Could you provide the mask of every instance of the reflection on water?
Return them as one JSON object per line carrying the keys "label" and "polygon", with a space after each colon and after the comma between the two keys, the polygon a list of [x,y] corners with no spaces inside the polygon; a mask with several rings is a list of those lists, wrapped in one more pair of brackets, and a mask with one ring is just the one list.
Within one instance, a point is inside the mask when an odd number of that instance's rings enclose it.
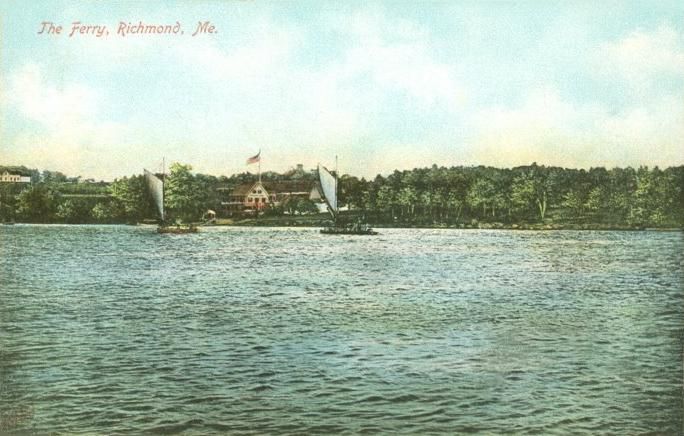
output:
{"label": "reflection on water", "polygon": [[315,229],[209,228],[196,235],[157,235],[151,227],[101,226],[15,226],[0,227],[0,431],[127,433],[223,433],[227,432],[294,433],[380,432],[447,433],[478,431],[487,433],[630,434],[649,432],[674,435],[682,430],[683,239],[681,233],[631,232],[531,232],[420,230],[385,230],[376,238],[320,235]]}

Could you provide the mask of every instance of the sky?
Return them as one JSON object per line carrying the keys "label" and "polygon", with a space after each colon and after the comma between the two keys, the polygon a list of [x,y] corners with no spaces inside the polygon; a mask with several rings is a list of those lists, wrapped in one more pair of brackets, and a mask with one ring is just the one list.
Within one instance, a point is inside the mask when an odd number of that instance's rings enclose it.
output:
{"label": "sky", "polygon": [[[142,168],[160,168],[162,160],[189,163],[198,172],[223,176],[257,169],[245,160],[261,150],[262,170],[283,171],[295,166],[333,165],[337,155],[341,172],[367,177],[423,166],[487,165],[505,167],[536,163],[576,168],[653,165],[664,167],[684,164],[684,2],[678,1],[398,1],[162,1],[78,2],[8,0],[0,4],[0,165],[20,165],[107,180],[142,172]],[[119,23],[181,26],[177,34],[120,34]],[[106,26],[107,34],[71,33],[74,24]],[[40,33],[46,20],[62,27],[61,34]],[[199,21],[213,24],[215,33],[194,33]]]}

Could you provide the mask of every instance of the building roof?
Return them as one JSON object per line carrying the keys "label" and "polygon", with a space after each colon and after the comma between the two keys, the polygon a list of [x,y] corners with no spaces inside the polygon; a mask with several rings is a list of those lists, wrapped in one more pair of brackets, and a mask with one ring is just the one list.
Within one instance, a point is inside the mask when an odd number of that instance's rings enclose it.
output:
{"label": "building roof", "polygon": [[[296,180],[294,181],[265,182],[261,182],[262,187],[271,195],[276,194],[302,192],[310,192],[315,186],[315,182],[309,181]],[[242,183],[233,188],[230,195],[237,196],[246,196],[260,183],[258,182]]]}
{"label": "building roof", "polygon": [[243,196],[249,194],[252,189],[258,182],[249,182],[251,183],[246,183],[238,185],[234,187],[231,193],[231,195],[238,196]]}
{"label": "building roof", "polygon": [[23,167],[4,166],[0,166],[0,174],[2,174],[6,173],[10,175],[31,176],[31,173],[27,168]]}
{"label": "building roof", "polygon": [[286,193],[303,192],[309,192],[315,187],[315,182],[311,181],[297,180],[291,181],[269,182],[262,183],[267,191],[272,194]]}

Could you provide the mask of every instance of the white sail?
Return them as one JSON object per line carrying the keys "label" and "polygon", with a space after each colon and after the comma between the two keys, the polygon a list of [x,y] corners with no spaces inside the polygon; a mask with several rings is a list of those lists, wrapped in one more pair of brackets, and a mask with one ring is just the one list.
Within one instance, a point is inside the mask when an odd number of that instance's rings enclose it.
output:
{"label": "white sail", "polygon": [[162,221],[166,220],[165,219],[164,210],[164,192],[163,181],[155,175],[147,170],[144,170],[145,177],[149,190],[154,201],[156,205]]}
{"label": "white sail", "polygon": [[331,213],[332,213],[334,217],[337,213],[337,203],[336,180],[334,176],[323,166],[319,165],[318,167],[318,171],[320,183],[326,203],[327,203]]}

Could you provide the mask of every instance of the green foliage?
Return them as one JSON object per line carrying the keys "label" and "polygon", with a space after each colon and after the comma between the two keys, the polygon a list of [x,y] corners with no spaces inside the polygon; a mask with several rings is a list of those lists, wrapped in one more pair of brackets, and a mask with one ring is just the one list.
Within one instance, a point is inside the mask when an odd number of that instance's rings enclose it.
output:
{"label": "green foliage", "polygon": [[393,220],[395,216],[394,211],[395,199],[394,195],[394,191],[390,185],[384,185],[377,191],[376,204],[377,209],[382,212],[389,213],[390,220]]}
{"label": "green foliage", "polygon": [[170,175],[165,182],[165,202],[168,209],[171,220],[178,219],[186,223],[198,221],[206,207],[208,197],[206,189],[206,181],[199,177],[194,176],[191,172],[192,166],[178,163],[173,163],[170,168]]}
{"label": "green foliage", "polygon": [[593,168],[589,171],[532,165],[509,169],[499,169],[488,167],[417,168],[411,171],[396,171],[387,177],[378,176],[356,195],[362,202],[361,208],[370,212],[377,222],[396,222],[410,224],[468,224],[472,222],[505,222],[509,223],[532,222],[578,222],[623,225],[680,226],[683,219],[683,204],[684,167],[647,170]]}
{"label": "green foliage", "polygon": [[[339,176],[339,205],[361,212],[373,222],[406,225],[468,225],[499,222],[512,224],[526,222],[580,223],[664,227],[684,226],[684,166],[662,169],[649,167],[578,170],[532,165],[508,169],[485,167],[433,167],[393,172],[386,177],[379,175],[372,180],[346,175]],[[48,182],[29,184],[0,183],[0,219],[30,222],[86,222],[109,223],[136,222],[156,216],[143,176],[137,175],[116,180],[111,184],[80,181],[57,172],[43,171],[42,178]],[[228,189],[240,182],[256,180],[256,175],[245,173],[227,177],[193,174],[191,166],[175,163],[165,181],[166,206],[171,218],[189,222],[197,221],[208,208],[221,213],[221,189]],[[294,200],[284,206],[265,210],[267,214],[276,216],[286,211],[297,214],[315,212],[315,205],[307,200]],[[291,171],[285,174],[264,173],[261,178],[272,181],[312,179],[311,172]],[[39,171],[18,166],[14,172],[38,178]]]}
{"label": "green foliage", "polygon": [[338,179],[338,189],[339,201],[343,204],[348,204],[352,207],[358,209],[364,209],[367,205],[364,196],[368,189],[369,183],[363,178],[359,179],[353,176],[343,175]]}
{"label": "green foliage", "polygon": [[125,214],[121,206],[118,202],[109,199],[107,200],[99,201],[94,204],[90,211],[90,215],[93,221],[97,223],[106,224],[125,222]]}
{"label": "green foliage", "polygon": [[17,197],[23,190],[27,188],[27,185],[14,183],[0,183],[0,221],[14,221],[17,217]]}
{"label": "green foliage", "polygon": [[104,196],[108,196],[110,192],[109,189],[109,185],[103,182],[95,183],[69,182],[56,182],[50,184],[50,187],[61,194],[91,196],[97,195]]}
{"label": "green foliage", "polygon": [[318,209],[315,203],[307,198],[292,197],[285,200],[278,206],[271,206],[265,210],[265,214],[272,216],[282,215],[286,213],[292,215],[313,214],[318,213]]}
{"label": "green foliage", "polygon": [[149,193],[143,175],[136,175],[115,180],[109,187],[111,195],[115,202],[110,209],[113,213],[120,210],[120,215],[128,222],[133,223],[141,221],[146,218],[154,216],[151,209]]}
{"label": "green foliage", "polygon": [[65,222],[70,223],[74,222],[75,218],[77,217],[78,213],[74,204],[72,200],[66,200],[57,206],[56,216]]}
{"label": "green foliage", "polygon": [[59,198],[55,216],[58,220],[65,223],[90,223],[96,221],[92,215],[92,211],[95,205],[98,204],[98,197],[88,196],[81,196],[67,197],[63,196]]}
{"label": "green foliage", "polygon": [[41,177],[42,182],[46,184],[61,183],[69,182],[67,176],[62,173],[58,171],[50,171],[46,170],[42,172]]}
{"label": "green foliage", "polygon": [[17,196],[16,213],[20,220],[28,222],[52,222],[54,219],[54,215],[57,207],[57,203],[55,195],[53,191],[43,184],[39,184],[31,186],[23,191]]}
{"label": "green foliage", "polygon": [[295,202],[294,209],[295,213],[300,214],[308,214],[317,213],[318,209],[314,203],[314,202],[308,199],[297,199]]}
{"label": "green foliage", "polygon": [[474,209],[482,207],[482,216],[486,215],[488,207],[495,208],[497,203],[497,191],[496,187],[492,181],[486,178],[482,178],[475,181],[469,190],[466,200],[470,207]]}
{"label": "green foliage", "polygon": [[511,200],[515,208],[527,217],[531,215],[537,215],[540,221],[544,220],[550,201],[561,196],[559,195],[560,173],[554,168],[539,167],[534,163],[531,167],[525,168],[514,178],[511,193]]}
{"label": "green foliage", "polygon": [[586,204],[589,201],[585,199],[580,190],[573,189],[567,192],[563,197],[561,205],[568,210],[568,215],[575,218],[583,216]]}

